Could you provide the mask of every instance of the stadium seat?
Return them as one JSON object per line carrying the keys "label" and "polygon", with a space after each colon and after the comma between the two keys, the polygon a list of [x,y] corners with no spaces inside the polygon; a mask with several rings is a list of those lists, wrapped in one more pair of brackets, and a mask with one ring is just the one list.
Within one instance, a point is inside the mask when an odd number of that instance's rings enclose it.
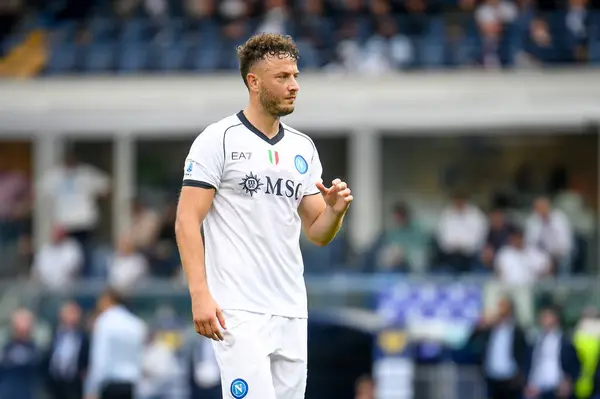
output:
{"label": "stadium seat", "polygon": [[148,50],[148,45],[140,43],[135,45],[124,45],[120,47],[117,59],[117,69],[119,73],[126,74],[139,72],[147,68],[148,64],[149,51]]}
{"label": "stadium seat", "polygon": [[152,61],[158,71],[164,72],[177,71],[184,69],[189,47],[186,43],[179,42],[165,47],[161,47],[159,50],[152,53],[152,55],[157,58]]}
{"label": "stadium seat", "polygon": [[77,65],[79,48],[76,44],[69,42],[60,43],[52,47],[52,48],[48,62],[46,66],[45,74],[51,75],[64,74],[69,73],[74,71]]}
{"label": "stadium seat", "polygon": [[148,20],[141,18],[135,18],[124,22],[121,27],[121,33],[120,38],[123,42],[128,44],[133,43],[138,43],[143,41],[148,38],[149,28],[149,24]]}
{"label": "stadium seat", "polygon": [[87,46],[83,60],[83,69],[84,73],[106,73],[112,71],[114,67],[115,57],[115,45],[108,43],[104,44],[94,44]]}
{"label": "stadium seat", "polygon": [[90,22],[88,26],[89,31],[94,41],[100,43],[104,43],[113,40],[116,32],[116,24],[113,19],[109,18],[99,17],[94,17]]}

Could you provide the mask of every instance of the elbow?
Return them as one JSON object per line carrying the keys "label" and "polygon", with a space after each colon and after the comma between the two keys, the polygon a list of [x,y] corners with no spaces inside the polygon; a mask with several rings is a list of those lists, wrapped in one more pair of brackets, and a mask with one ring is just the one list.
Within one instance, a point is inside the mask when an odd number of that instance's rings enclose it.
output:
{"label": "elbow", "polygon": [[331,242],[331,239],[327,239],[312,237],[308,237],[309,241],[314,245],[319,247],[323,247],[327,245]]}
{"label": "elbow", "polygon": [[175,220],[175,223],[173,227],[174,228],[175,236],[177,237],[181,235],[184,229],[184,222],[182,217],[178,214]]}

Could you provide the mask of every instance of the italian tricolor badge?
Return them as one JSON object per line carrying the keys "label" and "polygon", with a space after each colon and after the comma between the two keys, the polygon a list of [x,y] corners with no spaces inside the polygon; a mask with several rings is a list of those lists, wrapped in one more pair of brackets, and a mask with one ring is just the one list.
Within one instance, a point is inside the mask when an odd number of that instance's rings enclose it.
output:
{"label": "italian tricolor badge", "polygon": [[278,152],[273,150],[269,150],[268,152],[269,156],[269,160],[271,164],[273,164],[277,165],[279,162],[279,156]]}

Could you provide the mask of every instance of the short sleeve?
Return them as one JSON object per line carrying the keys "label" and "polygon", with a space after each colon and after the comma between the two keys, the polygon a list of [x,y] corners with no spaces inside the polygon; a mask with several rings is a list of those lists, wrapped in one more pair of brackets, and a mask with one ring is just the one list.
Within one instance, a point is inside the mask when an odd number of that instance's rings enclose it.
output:
{"label": "short sleeve", "polygon": [[184,167],[184,173],[183,186],[192,186],[196,187],[218,189],[221,182],[224,160],[222,132],[208,128],[207,127],[195,140],[186,159]]}
{"label": "short sleeve", "polygon": [[322,174],[323,170],[319,155],[316,148],[309,167],[309,175],[307,185],[304,191],[304,196],[314,195],[320,193],[320,190],[316,187],[316,183],[321,182],[322,178]]}

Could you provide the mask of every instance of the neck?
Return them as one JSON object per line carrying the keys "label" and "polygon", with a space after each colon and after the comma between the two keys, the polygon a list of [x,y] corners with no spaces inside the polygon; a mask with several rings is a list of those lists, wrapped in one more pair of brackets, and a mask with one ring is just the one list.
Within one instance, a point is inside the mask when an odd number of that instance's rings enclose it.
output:
{"label": "neck", "polygon": [[250,123],[254,126],[269,138],[273,138],[279,131],[279,118],[272,115],[266,112],[262,107],[255,104],[251,102],[243,111],[244,114]]}

